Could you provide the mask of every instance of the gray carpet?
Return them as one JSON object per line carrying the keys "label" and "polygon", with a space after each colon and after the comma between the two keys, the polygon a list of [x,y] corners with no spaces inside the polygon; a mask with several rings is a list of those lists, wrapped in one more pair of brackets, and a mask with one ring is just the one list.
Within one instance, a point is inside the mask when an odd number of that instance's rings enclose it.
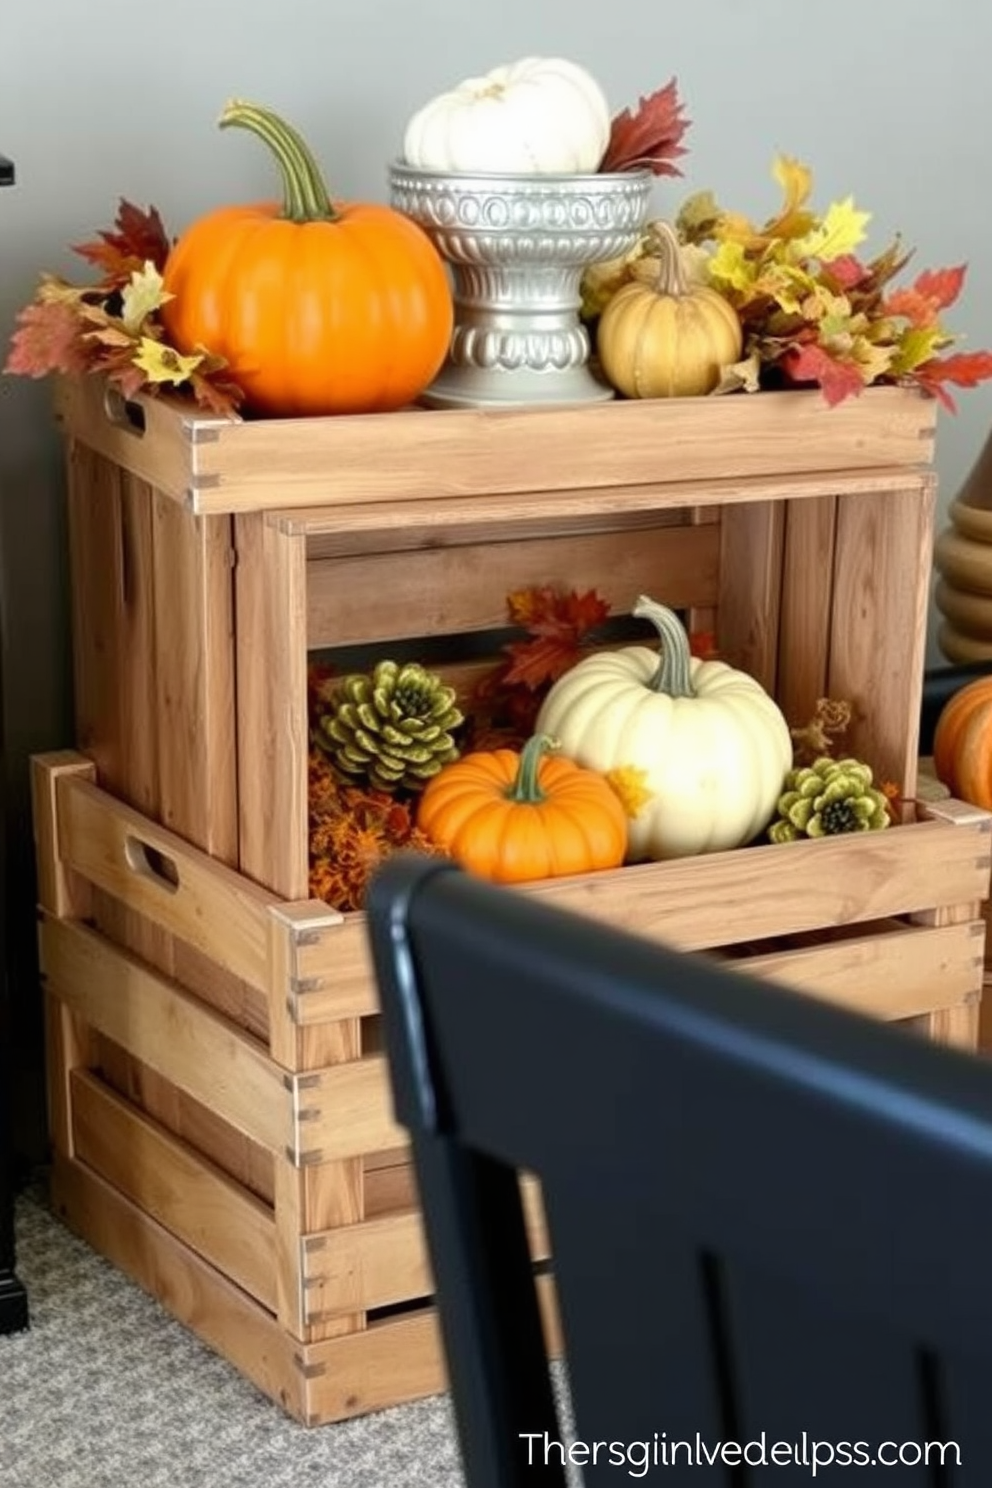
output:
{"label": "gray carpet", "polygon": [[117,1271],[77,1240],[49,1212],[40,1185],[18,1201],[18,1273],[29,1291],[32,1327],[28,1333],[0,1338],[0,1485],[4,1488],[318,1488],[464,1488],[446,1396],[345,1423],[307,1430],[294,1423]]}

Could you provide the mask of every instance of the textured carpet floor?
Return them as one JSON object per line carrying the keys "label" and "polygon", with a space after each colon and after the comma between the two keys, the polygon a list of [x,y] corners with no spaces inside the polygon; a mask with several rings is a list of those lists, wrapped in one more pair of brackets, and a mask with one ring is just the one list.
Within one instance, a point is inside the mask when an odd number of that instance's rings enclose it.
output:
{"label": "textured carpet floor", "polygon": [[462,1488],[463,1480],[446,1396],[345,1423],[309,1430],[299,1427],[106,1262],[77,1240],[48,1211],[41,1188],[18,1201],[18,1274],[28,1289],[33,1325],[28,1333],[0,1338],[0,1485],[4,1488],[318,1488]]}

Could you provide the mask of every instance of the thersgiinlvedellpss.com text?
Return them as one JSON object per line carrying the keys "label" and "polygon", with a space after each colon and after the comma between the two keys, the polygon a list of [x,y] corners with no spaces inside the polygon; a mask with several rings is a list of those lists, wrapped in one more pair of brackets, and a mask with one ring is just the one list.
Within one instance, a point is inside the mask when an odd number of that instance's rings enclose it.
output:
{"label": "thersgiinlvedellpss.com text", "polygon": [[821,1441],[804,1432],[797,1441],[769,1440],[764,1431],[746,1442],[706,1441],[698,1432],[694,1439],[669,1439],[666,1432],[657,1433],[650,1439],[630,1442],[610,1441],[559,1441],[544,1433],[521,1433],[528,1466],[567,1465],[609,1465],[626,1470],[628,1477],[641,1478],[654,1469],[678,1466],[804,1466],[814,1479],[818,1471],[827,1467],[891,1467],[929,1465],[961,1465],[960,1449],[956,1442]]}

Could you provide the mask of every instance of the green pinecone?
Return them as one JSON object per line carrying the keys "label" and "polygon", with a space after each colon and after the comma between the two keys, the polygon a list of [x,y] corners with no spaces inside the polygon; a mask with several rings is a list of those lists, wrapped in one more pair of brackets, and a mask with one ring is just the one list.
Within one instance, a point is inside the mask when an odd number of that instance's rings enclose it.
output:
{"label": "green pinecone", "polygon": [[805,837],[812,838],[838,834],[884,829],[890,825],[890,816],[885,795],[872,785],[872,772],[869,766],[853,758],[837,760],[825,756],[818,759],[810,766],[795,768],[786,776],[785,790],[778,802],[776,819],[768,830],[771,842],[782,843]]}
{"label": "green pinecone", "polygon": [[456,705],[456,691],[417,663],[378,662],[372,674],[355,674],[345,677],[333,689],[316,731],[316,742],[345,777],[356,783],[361,780],[382,791],[419,790],[444,766],[460,755],[452,733],[465,719]]}

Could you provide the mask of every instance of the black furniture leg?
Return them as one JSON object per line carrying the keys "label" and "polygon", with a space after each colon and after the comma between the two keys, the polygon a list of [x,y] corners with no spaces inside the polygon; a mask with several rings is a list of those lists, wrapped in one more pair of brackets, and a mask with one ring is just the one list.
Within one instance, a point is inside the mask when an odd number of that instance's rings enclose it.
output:
{"label": "black furniture leg", "polygon": [[[26,1328],[29,1322],[27,1293],[15,1272],[14,1199],[10,1058],[11,1036],[5,950],[5,924],[0,923],[0,1333],[6,1334]],[[0,186],[12,185],[14,181],[14,165],[6,157],[0,156]],[[0,856],[0,915],[5,920],[4,906],[6,887],[5,864]],[[0,854],[3,855],[3,838],[0,832]]]}

